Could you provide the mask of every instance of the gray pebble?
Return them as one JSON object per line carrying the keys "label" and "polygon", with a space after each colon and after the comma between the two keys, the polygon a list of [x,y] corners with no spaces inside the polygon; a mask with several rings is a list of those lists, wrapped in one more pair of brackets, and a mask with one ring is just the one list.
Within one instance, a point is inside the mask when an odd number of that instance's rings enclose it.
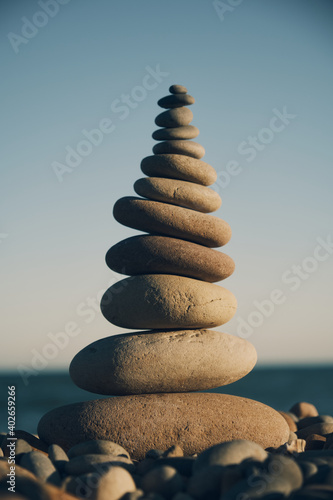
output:
{"label": "gray pebble", "polygon": [[60,473],[64,472],[65,466],[69,459],[65,451],[60,446],[56,444],[51,444],[48,450],[49,458],[55,466]]}
{"label": "gray pebble", "polygon": [[161,107],[164,108],[176,108],[184,106],[191,105],[195,103],[195,99],[191,96],[187,94],[174,94],[166,96],[160,99],[157,104]]}
{"label": "gray pebble", "polygon": [[169,140],[176,140],[174,139],[183,140],[192,139],[196,138],[199,134],[199,129],[192,125],[186,125],[188,126],[183,126],[157,129],[152,135],[153,139],[160,141]]}
{"label": "gray pebble", "polygon": [[193,141],[181,140],[169,140],[171,141],[166,141],[155,144],[153,148],[153,154],[179,154],[189,156],[193,158],[200,159],[205,155],[205,150],[202,145],[198,143]]}
{"label": "gray pebble", "polygon": [[312,417],[307,417],[300,419],[297,423],[298,430],[311,426],[315,424],[326,423],[333,423],[333,417],[329,415],[320,415]]}
{"label": "gray pebble", "polygon": [[193,473],[195,473],[207,466],[214,465],[221,465],[225,466],[237,464],[248,458],[251,458],[258,461],[264,461],[268,456],[266,451],[259,445],[251,441],[243,440],[234,440],[234,441],[218,444],[207,449],[200,453],[193,466]]}
{"label": "gray pebble", "polygon": [[33,449],[25,440],[21,439],[17,439],[16,441],[15,448],[15,452],[16,456],[20,461],[20,455],[25,454],[23,453],[28,453],[33,451]]}
{"label": "gray pebble", "polygon": [[191,110],[185,107],[176,108],[165,111],[158,115],[155,120],[155,125],[162,127],[173,127],[189,125],[193,118],[193,114]]}
{"label": "gray pebble", "polygon": [[50,459],[42,453],[37,451],[32,451],[23,455],[20,461],[20,466],[25,468],[31,472],[42,482],[52,482],[52,484],[60,484],[61,480],[59,475]]}
{"label": "gray pebble", "polygon": [[279,495],[287,498],[291,493],[299,489],[303,483],[303,477],[302,472],[295,460],[281,455],[275,455],[269,457],[266,463],[267,467],[267,471],[262,473],[257,476],[250,482],[248,478],[237,483],[223,495],[223,500],[235,500],[235,498],[249,498],[253,499],[266,498],[274,498]]}
{"label": "gray pebble", "polygon": [[299,439],[306,439],[309,435],[314,434],[318,434],[325,437],[327,435],[333,433],[333,423],[319,423],[311,425],[310,425],[301,429],[297,431],[297,435]]}
{"label": "gray pebble", "polygon": [[89,441],[82,442],[74,446],[69,450],[67,454],[69,458],[72,458],[80,455],[91,454],[100,454],[109,455],[122,456],[130,458],[129,453],[121,446],[111,441],[103,440],[91,440]]}

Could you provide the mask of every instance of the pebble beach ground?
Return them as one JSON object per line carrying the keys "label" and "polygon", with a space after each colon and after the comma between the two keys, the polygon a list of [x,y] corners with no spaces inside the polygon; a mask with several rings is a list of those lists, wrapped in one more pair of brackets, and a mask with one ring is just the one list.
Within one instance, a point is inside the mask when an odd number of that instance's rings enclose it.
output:
{"label": "pebble beach ground", "polygon": [[80,443],[66,451],[57,444],[48,445],[37,437],[24,431],[15,431],[16,440],[3,432],[0,437],[0,498],[16,500],[47,500],[85,498],[96,500],[206,500],[295,499],[333,499],[333,416],[321,415],[311,403],[296,403],[288,412],[280,412],[290,427],[289,441],[277,448],[265,449],[253,441],[235,440],[215,445],[197,454],[185,457],[181,442],[176,442],[167,450],[148,449],[143,460],[134,460],[122,446],[108,440],[93,440]]}

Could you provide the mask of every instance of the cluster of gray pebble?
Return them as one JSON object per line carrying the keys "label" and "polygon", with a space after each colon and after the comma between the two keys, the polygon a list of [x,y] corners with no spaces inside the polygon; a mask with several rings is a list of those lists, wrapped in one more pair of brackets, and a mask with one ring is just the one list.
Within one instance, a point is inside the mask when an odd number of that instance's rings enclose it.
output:
{"label": "cluster of gray pebble", "polygon": [[265,450],[253,441],[237,440],[212,446],[198,455],[184,456],[182,449],[176,444],[165,451],[149,450],[142,461],[133,461],[123,447],[110,441],[95,440],[79,443],[66,452],[56,444],[48,446],[36,437],[24,431],[16,431],[15,493],[8,490],[10,475],[6,434],[1,433],[0,464],[0,498],[15,500],[69,500],[75,498],[87,498],[94,500],[219,500],[281,499],[287,498],[296,499],[333,499],[333,417],[319,414],[314,406],[308,403],[298,403],[292,407],[290,412],[281,412],[290,427],[290,440],[279,448]]}

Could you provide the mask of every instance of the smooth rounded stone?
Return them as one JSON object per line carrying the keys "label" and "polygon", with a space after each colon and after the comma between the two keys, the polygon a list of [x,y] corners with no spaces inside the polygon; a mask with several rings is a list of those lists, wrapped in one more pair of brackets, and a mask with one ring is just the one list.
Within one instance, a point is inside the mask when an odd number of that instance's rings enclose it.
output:
{"label": "smooth rounded stone", "polygon": [[85,498],[89,498],[89,500],[121,500],[125,494],[136,491],[136,486],[131,474],[122,467],[114,466],[105,473],[101,475],[100,474],[92,473],[79,476],[81,484],[81,495]]}
{"label": "smooth rounded stone", "polygon": [[58,471],[61,473],[64,471],[65,464],[67,463],[69,459],[66,453],[61,447],[56,444],[52,444],[49,448],[48,450],[48,454],[49,458],[52,462]]}
{"label": "smooth rounded stone", "polygon": [[151,233],[158,233],[162,235],[170,236],[187,240],[210,247],[219,247],[224,245],[231,239],[231,229],[228,223],[221,219],[215,216],[201,213],[186,208],[155,201],[132,197],[125,197],[120,199],[115,203],[113,211],[114,218],[120,223],[131,228]]}
{"label": "smooth rounded stone", "polygon": [[205,390],[230,384],[248,374],[255,365],[257,357],[255,348],[250,342],[237,336],[210,330],[179,330],[175,331],[139,332],[111,336],[94,342],[81,350],[73,359],[70,366],[70,375],[74,383],[79,387],[90,392],[107,395],[117,395],[170,392],[185,392]]}
{"label": "smooth rounded stone", "polygon": [[148,176],[152,176],[172,178],[189,181],[207,186],[214,184],[217,178],[217,173],[213,167],[205,162],[183,155],[165,154],[163,155],[154,155],[146,157],[141,161],[141,169],[144,174]]}
{"label": "smooth rounded stone", "polygon": [[186,94],[188,91],[186,87],[182,85],[176,84],[174,84],[169,87],[169,92],[173,94]]}
{"label": "smooth rounded stone", "polygon": [[185,126],[164,128],[160,128],[154,131],[152,135],[152,138],[158,141],[173,140],[187,140],[196,138],[200,134],[199,130],[196,126],[190,125]]}
{"label": "smooth rounded stone", "polygon": [[217,192],[210,188],[186,181],[165,178],[153,177],[145,177],[137,180],[134,185],[134,189],[138,195],[157,201],[159,201],[188,208],[202,212],[207,213],[215,211],[221,206],[222,201]]}
{"label": "smooth rounded stone", "polygon": [[28,453],[32,451],[33,451],[33,449],[24,439],[18,438],[15,443],[15,454],[17,458],[19,458],[21,454]]}
{"label": "smooth rounded stone", "polygon": [[67,453],[59,446],[55,444],[53,444],[49,446],[48,451],[48,455],[50,459],[52,462],[65,461],[67,462],[69,459]]}
{"label": "smooth rounded stone", "polygon": [[302,439],[306,439],[309,435],[314,434],[318,434],[325,437],[329,434],[333,433],[333,423],[318,423],[306,427],[297,431],[297,434],[298,438]]}
{"label": "smooth rounded stone", "polygon": [[183,480],[181,476],[173,467],[163,465],[161,466],[157,466],[145,474],[142,478],[140,484],[141,489],[146,493],[158,493],[162,495],[167,499],[171,499],[178,492],[182,491],[185,487]]}
{"label": "smooth rounded stone", "polygon": [[197,159],[201,159],[205,154],[205,150],[203,146],[198,143],[193,141],[181,140],[168,140],[170,141],[159,142],[153,146],[153,152],[155,155],[162,154],[172,154],[185,155]]}
{"label": "smooth rounded stone", "polygon": [[295,404],[290,408],[290,412],[296,415],[299,419],[304,419],[302,418],[308,417],[319,416],[318,411],[316,407],[313,404],[305,402],[299,402]]}
{"label": "smooth rounded stone", "polygon": [[162,457],[166,458],[183,457],[184,455],[184,453],[182,449],[179,445],[175,444],[177,445],[173,445],[166,450],[164,452],[162,456]]}
{"label": "smooth rounded stone", "polygon": [[115,441],[129,451],[131,457],[136,460],[143,459],[148,449],[165,449],[176,443],[183,449],[185,455],[199,453],[209,447],[219,443],[236,439],[245,439],[255,442],[264,448],[277,447],[288,440],[289,428],[284,419],[273,409],[259,402],[244,398],[222,394],[206,393],[171,393],[169,394],[149,394],[108,398],[73,404],[54,409],[43,416],[38,425],[38,434],[47,443],[55,443],[67,450],[79,442],[94,439],[104,439]]}
{"label": "smooth rounded stone", "polygon": [[189,125],[193,118],[193,114],[191,110],[185,107],[177,107],[179,108],[170,109],[159,114],[155,119],[155,124],[160,127],[171,127],[184,126]]}
{"label": "smooth rounded stone", "polygon": [[88,441],[85,441],[78,444],[71,448],[68,452],[68,457],[71,458],[87,454],[92,455],[100,454],[105,455],[123,456],[129,460],[130,456],[126,450],[121,446],[114,442],[107,440],[92,440]]}
{"label": "smooth rounded stone", "polygon": [[67,474],[75,476],[93,472],[97,472],[101,474],[108,470],[112,466],[118,466],[124,468],[130,472],[134,472],[135,467],[131,460],[126,457],[112,455],[98,454],[83,454],[70,459],[65,465],[64,469]]}
{"label": "smooth rounded stone", "polygon": [[179,239],[164,236],[146,235],[141,235],[125,239],[109,249],[106,255],[106,262],[109,268],[116,272],[129,275],[146,274],[173,274],[198,279],[203,281],[212,282],[220,281],[228,277],[233,273],[235,266],[233,259],[224,253],[195,243]]}
{"label": "smooth rounded stone", "polygon": [[315,424],[322,423],[333,423],[333,417],[329,415],[317,415],[319,416],[310,417],[306,417],[299,420],[297,424],[298,429],[300,430],[304,428]]}
{"label": "smooth rounded stone", "polygon": [[159,274],[146,274],[123,279],[112,286],[106,291],[101,300],[101,311],[105,318],[110,322],[122,328],[165,329],[177,329],[210,328],[221,325],[229,321],[235,314],[237,307],[237,302],[235,297],[229,290],[214,284],[179,276]]}
{"label": "smooth rounded stone", "polygon": [[317,434],[312,434],[306,437],[306,445],[305,449],[308,451],[309,450],[318,450],[323,449],[326,442],[326,438]]}
{"label": "smooth rounded stone", "polygon": [[195,103],[195,99],[190,95],[185,93],[179,93],[175,94],[172,94],[159,99],[157,103],[160,107],[168,109],[172,108],[176,108],[184,106],[191,105]]}
{"label": "smooth rounded stone", "polygon": [[44,482],[52,480],[52,483],[61,483],[60,477],[54,465],[48,457],[42,453],[38,451],[32,451],[23,455],[20,461],[20,466],[25,468],[31,472],[42,482]]}
{"label": "smooth rounded stone", "polygon": [[244,440],[234,440],[230,442],[221,443],[207,449],[200,454],[194,463],[193,470],[194,474],[206,467],[214,465],[226,466],[238,464],[244,460],[250,458],[259,461],[265,461],[268,455],[266,451],[259,445],[255,442]]}
{"label": "smooth rounded stone", "polygon": [[283,417],[286,421],[289,427],[291,432],[296,432],[298,428],[297,427],[296,423],[294,421],[287,412],[279,411],[279,412]]}
{"label": "smooth rounded stone", "polygon": [[275,498],[275,494],[281,494],[283,498],[287,497],[293,492],[301,488],[303,481],[303,477],[302,472],[298,464],[291,458],[286,457],[282,455],[273,455],[268,459],[267,468],[268,472],[251,479],[247,478],[237,483],[223,495],[223,500],[248,499]]}

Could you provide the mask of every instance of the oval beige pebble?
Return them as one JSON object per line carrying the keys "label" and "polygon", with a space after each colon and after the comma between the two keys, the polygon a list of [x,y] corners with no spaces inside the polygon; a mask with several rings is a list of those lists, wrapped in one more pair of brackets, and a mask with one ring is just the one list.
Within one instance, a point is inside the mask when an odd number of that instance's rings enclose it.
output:
{"label": "oval beige pebble", "polygon": [[174,127],[158,129],[154,131],[152,135],[153,139],[160,141],[165,140],[184,139],[182,140],[188,139],[192,139],[196,138],[199,134],[199,129],[191,124],[186,126]]}
{"label": "oval beige pebble", "polygon": [[145,493],[157,493],[163,495],[162,499],[163,498],[168,499],[172,499],[175,494],[185,489],[185,485],[183,480],[180,474],[172,467],[164,465],[154,467],[151,471],[150,469],[142,478],[140,482],[140,486]]}
{"label": "oval beige pebble", "polygon": [[57,443],[66,450],[83,440],[100,439],[108,439],[116,442],[128,450],[132,459],[142,460],[149,449],[165,449],[176,443],[183,449],[185,455],[191,455],[219,443],[236,439],[245,439],[255,442],[264,448],[280,446],[288,440],[289,428],[283,417],[271,408],[259,402],[244,398],[222,394],[204,393],[173,393],[130,396],[123,396],[90,401],[73,404],[54,409],[43,416],[38,425],[38,435],[47,443]]}
{"label": "oval beige pebble", "polygon": [[109,249],[106,255],[106,262],[109,267],[116,272],[129,275],[146,274],[172,274],[194,278],[210,282],[214,282],[222,280],[229,276],[234,272],[235,266],[233,259],[227,255],[217,250],[205,247],[205,246],[183,240],[166,236],[148,235],[141,235],[128,238],[118,243]]}
{"label": "oval beige pebble", "polygon": [[197,159],[201,159],[205,154],[205,150],[202,145],[198,143],[193,141],[179,140],[170,140],[155,144],[153,148],[153,152],[155,155],[160,154],[175,154],[186,155]]}
{"label": "oval beige pebble", "polygon": [[176,108],[184,106],[191,105],[195,103],[195,100],[191,95],[182,93],[183,94],[177,93],[179,94],[174,94],[166,96],[160,99],[157,103],[160,107],[168,109],[171,108]]}
{"label": "oval beige pebble", "polygon": [[188,91],[186,87],[182,85],[176,84],[174,84],[169,87],[169,92],[173,94],[186,94]]}
{"label": "oval beige pebble", "polygon": [[205,213],[209,213],[215,211],[221,206],[222,200],[216,191],[207,187],[185,181],[156,177],[139,178],[134,185],[135,192],[139,195],[156,201],[160,201],[199,211]]}
{"label": "oval beige pebble", "polygon": [[115,203],[113,211],[114,218],[120,223],[129,227],[150,233],[158,233],[162,235],[171,236],[183,239],[209,247],[217,247],[225,245],[231,239],[231,229],[228,223],[216,216],[205,214],[185,208],[165,203],[133,197],[125,197],[120,199]]}
{"label": "oval beige pebble", "polygon": [[135,276],[119,281],[108,289],[103,296],[101,302],[101,310],[105,318],[110,322],[122,328],[147,329],[183,329],[216,327],[229,321],[235,313],[237,308],[237,301],[233,294],[228,290],[217,285],[189,278],[173,275],[153,274]]}
{"label": "oval beige pebble", "polygon": [[144,174],[150,176],[173,178],[192,182],[208,186],[213,184],[217,178],[217,174],[214,168],[205,162],[184,155],[164,154],[162,155],[154,155],[146,157],[141,161],[141,169]]}
{"label": "oval beige pebble", "polygon": [[71,458],[86,454],[99,454],[106,455],[123,456],[130,459],[128,452],[122,447],[115,443],[108,440],[92,440],[80,443],[72,448],[68,452],[68,457]]}
{"label": "oval beige pebble", "polygon": [[259,445],[255,442],[244,440],[234,440],[230,442],[218,444],[203,451],[198,457],[194,463],[193,470],[193,474],[194,474],[206,467],[215,465],[226,466],[240,464],[243,460],[251,458],[256,461],[264,462],[268,456],[267,452]]}
{"label": "oval beige pebble", "polygon": [[297,416],[299,419],[307,417],[318,416],[319,414],[317,409],[313,404],[306,402],[298,402],[293,405],[289,411]]}
{"label": "oval beige pebble", "polygon": [[70,376],[77,386],[90,392],[107,395],[118,395],[169,392],[184,392],[205,390],[233,383],[248,374],[255,365],[257,358],[256,351],[253,345],[245,339],[212,330],[179,330],[175,331],[141,332],[130,334],[121,334],[98,340],[87,346],[74,357],[70,366]]}
{"label": "oval beige pebble", "polygon": [[155,125],[162,127],[174,127],[187,125],[191,122],[193,118],[193,114],[191,110],[185,107],[180,107],[165,111],[159,114],[155,119]]}
{"label": "oval beige pebble", "polygon": [[79,476],[80,482],[83,486],[86,485],[86,490],[84,498],[89,498],[89,500],[119,500],[123,498],[126,493],[134,492],[136,489],[135,483],[130,473],[121,467],[115,466],[108,470],[105,474],[100,475],[96,475],[96,473],[87,474]]}

